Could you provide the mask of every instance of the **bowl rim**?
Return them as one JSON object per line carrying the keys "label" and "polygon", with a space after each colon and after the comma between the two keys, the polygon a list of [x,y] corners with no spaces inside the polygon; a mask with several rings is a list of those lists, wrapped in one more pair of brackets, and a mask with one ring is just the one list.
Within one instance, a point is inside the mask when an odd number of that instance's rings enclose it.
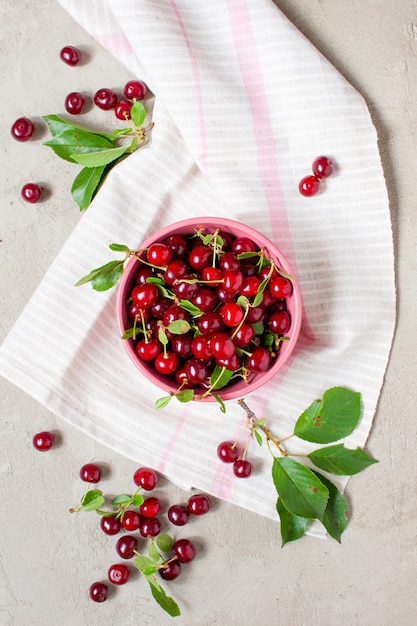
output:
{"label": "bowl rim", "polygon": [[[233,219],[209,216],[183,219],[165,226],[149,235],[140,243],[139,249],[145,249],[155,242],[163,239],[179,230],[190,229],[190,233],[199,227],[218,228],[228,231],[233,230],[243,231],[254,238],[256,244],[266,248],[269,257],[277,258],[281,270],[291,276],[295,275],[287,259],[280,249],[267,237],[253,227]],[[293,289],[290,297],[292,301],[290,339],[281,345],[280,354],[273,364],[267,371],[256,374],[246,386],[242,387],[243,381],[238,381],[229,388],[217,390],[216,394],[224,401],[238,398],[254,391],[270,380],[280,370],[290,357],[298,340],[301,328],[303,313],[303,307],[300,287],[297,279],[292,281]],[[129,325],[125,304],[126,294],[132,280],[132,276],[136,273],[138,260],[132,257],[127,263],[117,288],[116,299],[116,314],[118,329],[121,336]],[[164,376],[150,370],[150,366],[137,357],[131,340],[121,339],[122,343],[130,359],[139,371],[151,382],[159,388],[168,393],[176,390],[170,379],[165,380]],[[213,396],[209,395],[202,398],[193,398],[199,402],[206,401],[210,402],[217,401]]]}

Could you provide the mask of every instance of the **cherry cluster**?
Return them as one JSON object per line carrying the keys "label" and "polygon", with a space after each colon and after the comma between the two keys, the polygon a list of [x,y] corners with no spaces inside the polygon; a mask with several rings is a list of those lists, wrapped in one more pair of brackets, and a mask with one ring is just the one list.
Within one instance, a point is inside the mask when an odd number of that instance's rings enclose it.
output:
{"label": "cherry cluster", "polygon": [[282,342],[291,325],[291,318],[285,302],[292,292],[292,283],[267,256],[267,250],[259,248],[249,237],[236,237],[219,229],[207,235],[202,228],[187,238],[175,233],[162,241],[152,243],[146,250],[136,254],[140,264],[126,303],[128,318],[134,326],[123,337],[135,340],[136,355],[159,374],[165,375],[176,384],[178,390],[193,389],[206,396],[220,387],[219,380],[226,372],[227,384],[238,376],[249,382],[253,375],[267,371],[277,356]]}
{"label": "cherry cluster", "polygon": [[[163,523],[161,519],[162,505],[160,499],[155,496],[143,497],[137,494],[142,490],[149,493],[158,485],[158,475],[152,468],[142,467],[135,471],[132,479],[138,488],[134,496],[119,496],[113,500],[114,511],[104,511],[94,507],[101,517],[100,528],[107,536],[114,536],[122,533],[115,545],[116,554],[122,559],[127,560],[140,556],[139,548],[141,539],[145,539],[151,542],[153,551],[157,550],[158,538],[161,534]],[[196,555],[196,548],[192,541],[186,538],[171,540],[169,535],[164,534],[164,548],[155,570],[163,580],[175,580],[181,573],[182,565],[191,562]],[[185,505],[175,504],[169,507],[167,518],[173,525],[182,526],[186,524],[191,516],[199,516],[209,512],[211,505],[211,499],[205,494],[197,493],[189,497]],[[110,583],[119,586],[128,582],[131,574],[131,567],[124,562],[111,564],[107,572],[107,578]],[[94,463],[87,463],[80,470],[80,478],[87,483],[99,483],[101,476],[100,467]],[[96,581],[90,585],[89,596],[94,602],[104,602],[108,595],[108,583],[101,581]],[[77,511],[84,507],[82,505],[70,511]]]}
{"label": "cherry cluster", "polygon": [[299,184],[299,190],[302,195],[306,197],[310,197],[317,194],[320,189],[321,181],[331,176],[334,170],[334,166],[332,160],[326,156],[319,156],[313,161],[312,168],[313,173],[302,178]]}
{"label": "cherry cluster", "polygon": [[[124,121],[131,119],[131,110],[135,100],[143,100],[147,92],[146,84],[139,80],[132,80],[125,84],[123,91],[123,98],[119,98],[114,90],[107,88],[102,88],[96,91],[93,98],[95,105],[104,110],[114,110],[115,117]],[[36,130],[33,121],[26,117],[20,117],[11,125],[11,134],[17,141],[25,142],[31,139]],[[74,91],[67,95],[64,102],[65,110],[72,115],[77,115],[83,113],[86,103],[86,96],[80,92]],[[43,189],[38,183],[26,183],[21,190],[21,195],[24,200],[33,204],[41,200]],[[71,66],[78,65],[81,59],[81,53],[75,46],[66,46],[60,50],[60,57],[62,61]]]}

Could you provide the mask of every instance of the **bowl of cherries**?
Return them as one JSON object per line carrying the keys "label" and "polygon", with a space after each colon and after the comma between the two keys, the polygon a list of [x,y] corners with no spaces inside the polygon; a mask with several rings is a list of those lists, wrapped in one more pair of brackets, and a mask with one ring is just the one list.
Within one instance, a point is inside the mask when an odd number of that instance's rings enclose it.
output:
{"label": "bowl of cherries", "polygon": [[203,217],[184,220],[163,228],[146,239],[131,255],[118,286],[116,301],[118,327],[128,356],[144,376],[167,393],[160,406],[175,396],[181,401],[224,401],[242,396],[258,388],[273,377],[289,358],[295,347],[300,331],[302,315],[302,301],[299,286],[285,257],[270,240],[252,228],[232,220],[215,217]]}

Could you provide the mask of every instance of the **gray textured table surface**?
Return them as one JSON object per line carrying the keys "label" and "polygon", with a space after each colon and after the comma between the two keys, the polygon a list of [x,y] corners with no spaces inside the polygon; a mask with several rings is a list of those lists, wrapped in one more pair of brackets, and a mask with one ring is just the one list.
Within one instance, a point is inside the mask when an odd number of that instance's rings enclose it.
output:
{"label": "gray textured table surface", "polygon": [[[182,606],[182,615],[174,623],[195,626],[214,624],[247,625],[265,623],[286,626],[372,626],[411,625],[415,623],[417,562],[416,519],[417,508],[415,482],[417,473],[415,360],[416,296],[415,292],[417,215],[416,127],[417,107],[417,2],[413,0],[275,0],[277,5],[365,97],[378,132],[390,200],[395,245],[398,300],[398,320],[391,358],[367,449],[381,462],[362,475],[352,478],[347,489],[354,515],[341,544],[308,538],[280,549],[277,524],[222,502],[215,505],[212,512],[189,530],[201,555],[168,590]],[[87,590],[91,581],[103,578],[111,557],[104,535],[97,530],[97,516],[70,516],[66,511],[81,495],[77,469],[87,460],[96,460],[109,469],[105,485],[111,491],[128,482],[136,466],[55,418],[24,393],[1,380],[0,510],[1,514],[0,553],[0,626],[74,626],[158,624],[171,623],[137,578],[101,606],[88,601]],[[0,74],[2,78],[0,117],[2,144],[0,219],[1,290],[1,339],[5,336],[80,217],[68,193],[74,171],[45,150],[41,163],[35,146],[27,145],[23,156],[18,144],[9,139],[9,127],[23,109],[35,118],[61,108],[62,96],[70,90],[52,53],[71,42],[94,56],[95,69],[105,84],[121,84],[130,76],[51,0],[26,1],[0,0]],[[22,183],[33,178],[49,184],[46,201],[37,205],[25,204],[18,195]],[[59,448],[40,459],[30,443],[33,433],[47,428],[59,434]],[[160,491],[170,501],[183,499],[186,494],[164,481]],[[80,76],[80,88],[88,89],[88,73]]]}

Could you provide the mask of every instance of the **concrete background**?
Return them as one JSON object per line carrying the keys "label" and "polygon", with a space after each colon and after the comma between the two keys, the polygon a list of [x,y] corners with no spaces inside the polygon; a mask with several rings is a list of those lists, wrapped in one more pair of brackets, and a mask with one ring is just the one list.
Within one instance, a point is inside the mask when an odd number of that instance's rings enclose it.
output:
{"label": "concrete background", "polygon": [[[365,97],[377,129],[390,200],[395,247],[398,296],[398,320],[391,358],[367,450],[381,462],[349,482],[347,494],[354,513],[341,543],[307,538],[280,549],[278,524],[224,503],[215,503],[210,514],[185,527],[179,534],[194,539],[200,556],[166,590],[180,605],[183,613],[174,623],[190,626],[270,624],[284,626],[410,626],[415,623],[417,566],[416,483],[417,470],[415,360],[416,298],[416,232],[417,0],[275,0],[276,4]],[[52,415],[23,392],[1,380],[0,509],[0,626],[71,626],[167,624],[173,621],[155,604],[139,575],[100,606],[89,601],[87,591],[91,582],[105,579],[109,564],[116,561],[113,543],[98,528],[99,518],[94,514],[69,515],[68,508],[76,504],[84,491],[77,472],[83,463],[96,460],[106,469],[102,487],[109,494],[128,489],[136,465],[100,446]],[[63,99],[74,87],[74,73],[59,60],[56,52],[69,43],[80,47],[89,63],[84,72],[77,73],[77,88],[88,91],[91,70],[103,85],[122,86],[131,77],[51,0],[0,0],[0,64],[1,88],[0,125],[2,142],[0,175],[1,339],[6,335],[80,217],[68,193],[75,171],[36,141],[23,146],[10,138],[9,127],[22,114],[38,120],[41,115],[63,111]],[[35,206],[20,200],[20,188],[27,181],[37,181],[46,186],[46,200]],[[33,433],[46,429],[57,433],[58,446],[42,456],[31,447]],[[183,502],[188,495],[164,480],[157,492],[164,502]]]}

